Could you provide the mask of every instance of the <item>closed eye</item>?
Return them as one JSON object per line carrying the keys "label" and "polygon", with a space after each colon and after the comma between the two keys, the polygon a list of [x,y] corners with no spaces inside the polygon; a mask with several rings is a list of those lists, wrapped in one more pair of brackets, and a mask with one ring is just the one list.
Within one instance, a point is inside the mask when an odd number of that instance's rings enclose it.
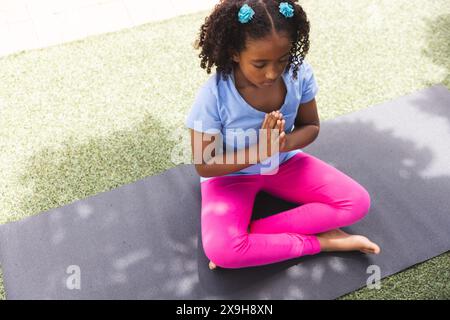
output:
{"label": "closed eye", "polygon": [[[261,69],[265,67],[265,64],[261,65],[255,65],[253,66],[259,69]],[[288,62],[289,60],[290,59],[286,60],[280,61],[280,64],[283,64]]]}

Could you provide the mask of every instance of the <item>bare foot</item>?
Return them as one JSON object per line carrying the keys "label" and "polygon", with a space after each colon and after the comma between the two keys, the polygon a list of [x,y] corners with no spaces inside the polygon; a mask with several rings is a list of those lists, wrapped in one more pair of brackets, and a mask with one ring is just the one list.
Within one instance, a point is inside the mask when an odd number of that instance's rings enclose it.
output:
{"label": "bare foot", "polygon": [[217,266],[211,261],[209,263],[209,269],[212,270],[216,269]]}
{"label": "bare foot", "polygon": [[361,235],[352,235],[345,232],[339,229],[335,229],[322,233],[317,234],[318,239],[321,245],[321,251],[349,251],[358,250],[364,253],[373,254],[379,254],[381,250],[379,246],[375,243],[371,241],[366,237]]}

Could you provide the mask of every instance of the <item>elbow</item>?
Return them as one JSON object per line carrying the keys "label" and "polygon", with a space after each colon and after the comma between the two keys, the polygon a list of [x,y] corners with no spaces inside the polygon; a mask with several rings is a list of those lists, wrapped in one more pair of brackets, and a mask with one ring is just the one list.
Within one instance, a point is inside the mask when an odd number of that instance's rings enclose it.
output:
{"label": "elbow", "polygon": [[318,123],[315,123],[308,125],[312,127],[315,129],[314,132],[314,139],[317,138],[318,134],[319,136],[320,128],[320,124]]}
{"label": "elbow", "polygon": [[203,165],[197,164],[195,164],[195,168],[198,175],[203,176],[202,174],[203,172]]}
{"label": "elbow", "polygon": [[207,178],[207,177],[211,177],[206,173],[205,167],[205,164],[195,164],[195,168],[199,176]]}
{"label": "elbow", "polygon": [[310,125],[312,125],[316,127],[318,132],[319,130],[320,132],[320,120],[316,120],[318,121],[311,122]]}

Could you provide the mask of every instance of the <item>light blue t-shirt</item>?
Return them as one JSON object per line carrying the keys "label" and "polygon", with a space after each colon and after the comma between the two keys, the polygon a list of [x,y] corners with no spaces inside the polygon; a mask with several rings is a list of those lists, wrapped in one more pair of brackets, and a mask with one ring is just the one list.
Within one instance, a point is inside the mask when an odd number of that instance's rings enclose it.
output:
{"label": "light blue t-shirt", "polygon": [[[199,90],[185,122],[186,127],[205,133],[214,134],[220,132],[223,140],[223,148],[222,152],[226,153],[247,147],[259,141],[258,130],[260,129],[266,113],[258,110],[248,104],[236,89],[233,71],[226,81],[215,72]],[[311,101],[316,95],[319,89],[311,67],[305,59],[297,72],[297,79],[293,80],[292,67],[282,75],[287,91],[284,103],[280,109],[285,121],[285,132],[290,133],[294,128],[294,123],[299,105]],[[260,163],[253,164],[242,170],[225,175],[227,176],[257,174],[266,174],[302,150],[298,149],[287,152],[280,152]],[[213,177],[200,177],[200,183]]]}

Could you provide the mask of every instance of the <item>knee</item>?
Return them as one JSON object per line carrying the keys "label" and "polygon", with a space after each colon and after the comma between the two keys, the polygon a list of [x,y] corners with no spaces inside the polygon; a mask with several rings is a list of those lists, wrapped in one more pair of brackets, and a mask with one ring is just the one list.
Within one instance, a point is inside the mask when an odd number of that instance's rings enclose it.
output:
{"label": "knee", "polygon": [[214,235],[211,233],[205,233],[205,234],[202,240],[203,244],[203,248],[206,256],[213,262],[218,266],[224,268],[239,268],[239,261],[241,260],[239,257],[239,248],[242,248],[242,245],[245,240],[243,237],[237,237],[233,238],[218,234]]}
{"label": "knee", "polygon": [[352,193],[351,200],[351,209],[353,217],[355,221],[354,222],[358,221],[364,218],[368,213],[370,209],[371,203],[371,199],[369,194],[367,190],[361,186],[357,187]]}

